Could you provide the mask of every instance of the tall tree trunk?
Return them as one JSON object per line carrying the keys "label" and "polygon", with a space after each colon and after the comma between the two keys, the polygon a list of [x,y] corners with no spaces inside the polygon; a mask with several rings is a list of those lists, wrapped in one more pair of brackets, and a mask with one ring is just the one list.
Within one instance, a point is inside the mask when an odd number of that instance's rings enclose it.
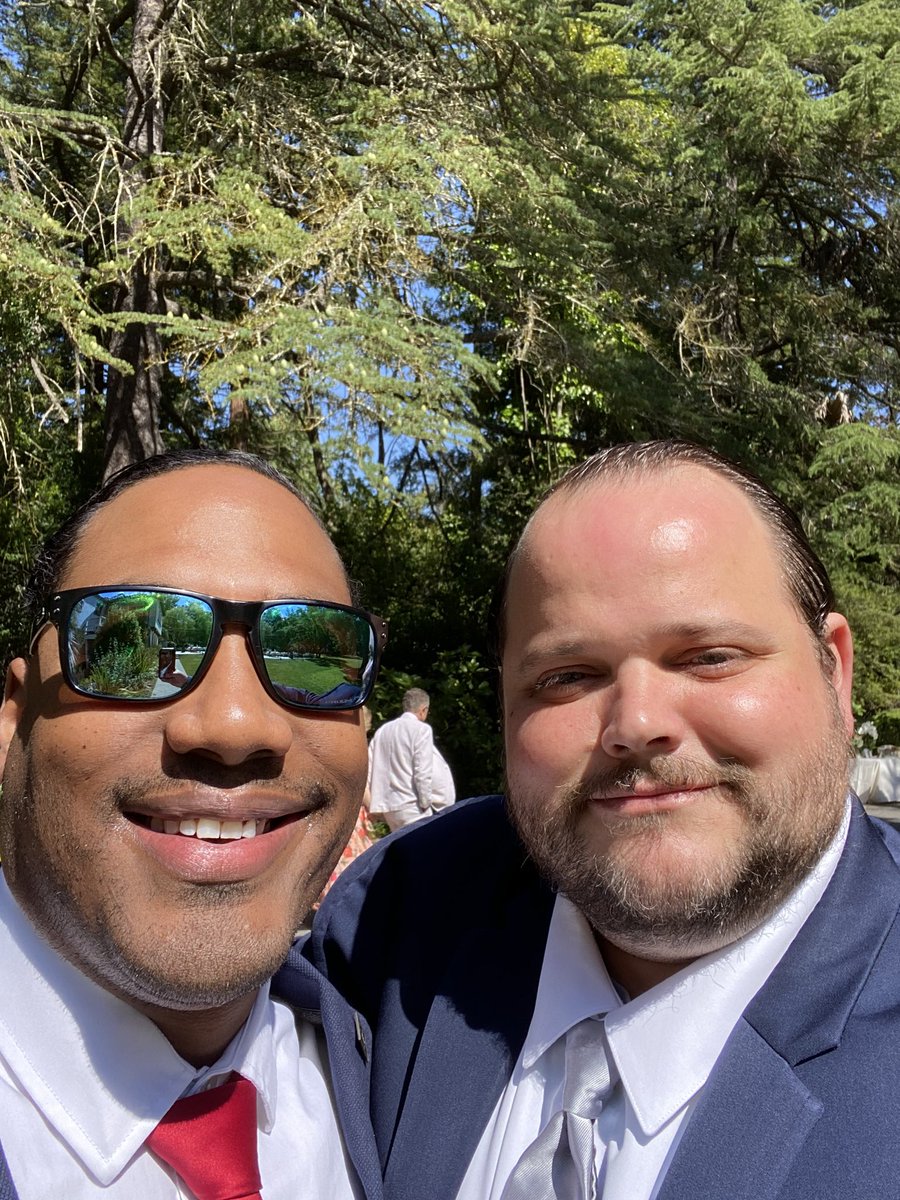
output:
{"label": "tall tree trunk", "polygon": [[[163,451],[164,445],[160,430],[160,397],[163,368],[163,347],[158,325],[152,321],[131,321],[110,337],[110,352],[130,365],[131,375],[111,368],[107,379],[106,402],[104,478],[129,464]],[[134,156],[126,175],[122,201],[125,208],[154,173],[153,156],[163,150],[165,119],[163,93],[165,0],[136,0],[134,7],[131,72],[127,85],[122,140]],[[151,252],[137,260],[127,283],[120,288],[114,306],[116,313],[139,313],[152,317],[165,313],[165,300],[156,281],[157,264]],[[119,222],[119,237],[127,238],[136,232],[128,217]]]}
{"label": "tall tree trunk", "polygon": [[241,396],[232,395],[230,399],[229,430],[231,448],[244,451],[248,449],[248,441],[250,414],[245,398]]}

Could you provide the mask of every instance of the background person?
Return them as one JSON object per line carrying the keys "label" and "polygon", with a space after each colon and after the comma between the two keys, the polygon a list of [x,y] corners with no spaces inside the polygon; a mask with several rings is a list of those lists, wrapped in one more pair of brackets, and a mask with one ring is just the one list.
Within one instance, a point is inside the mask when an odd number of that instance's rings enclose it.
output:
{"label": "background person", "polygon": [[432,814],[433,792],[434,746],[432,729],[427,722],[430,700],[428,693],[419,688],[410,688],[403,694],[401,715],[380,725],[369,743],[369,769],[370,813],[385,821],[392,832]]}
{"label": "background person", "polygon": [[346,875],[320,914],[309,952],[347,997],[375,1022],[371,1105],[388,1200],[427,1195],[433,1200],[867,1200],[898,1195],[900,1031],[900,838],[847,795],[853,643],[826,576],[794,516],[756,479],[710,451],[681,442],[612,447],[568,473],[540,504],[510,558],[500,623],[501,675],[508,795],[464,802],[429,824],[382,843]]}
{"label": "background person", "polygon": [[432,777],[432,811],[437,812],[452,805],[456,798],[456,791],[452,772],[449,765],[435,745],[433,752]]}

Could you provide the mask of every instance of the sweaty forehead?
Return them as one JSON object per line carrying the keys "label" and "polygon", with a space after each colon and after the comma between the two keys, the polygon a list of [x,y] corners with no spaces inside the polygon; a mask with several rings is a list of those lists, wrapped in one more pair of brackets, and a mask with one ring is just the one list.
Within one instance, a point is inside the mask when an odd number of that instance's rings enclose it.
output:
{"label": "sweaty forehead", "polygon": [[140,481],[98,510],[84,528],[60,585],[67,588],[109,583],[156,583],[235,599],[274,598],[293,595],[345,601],[350,597],[345,572],[333,544],[304,504],[276,482],[247,469],[229,464],[202,464]]}

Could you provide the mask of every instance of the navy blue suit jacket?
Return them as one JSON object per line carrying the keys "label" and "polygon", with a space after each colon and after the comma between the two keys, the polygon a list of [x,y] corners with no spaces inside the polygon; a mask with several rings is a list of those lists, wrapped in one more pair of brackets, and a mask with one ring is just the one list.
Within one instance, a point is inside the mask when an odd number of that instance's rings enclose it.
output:
{"label": "navy blue suit jacket", "polygon": [[[346,1003],[330,984],[301,957],[299,949],[295,947],[273,985],[273,992],[292,1006],[299,1017],[321,1023],[324,1028],[332,1074],[335,1081],[335,1099],[348,1153],[358,1176],[366,1200],[382,1200],[381,1174],[369,1118],[369,1054],[371,1035],[365,1023]],[[0,1145],[0,1200],[18,1200],[18,1196]],[[297,1177],[297,1196],[303,1195],[304,1164],[298,1160]],[[0,1114],[0,1137],[2,1137],[2,1114]],[[52,1200],[65,1200],[62,1195]]]}
{"label": "navy blue suit jacket", "polygon": [[[373,1031],[371,1105],[387,1200],[453,1200],[488,1118],[511,1072],[530,1024],[553,897],[537,875],[507,822],[502,797],[465,803],[384,841],[346,871],[323,905],[305,952],[370,1023]],[[662,1184],[658,1200],[898,1200],[900,1183],[900,836],[855,806],[846,847],[828,890],[765,985],[744,1012],[708,1081]]]}

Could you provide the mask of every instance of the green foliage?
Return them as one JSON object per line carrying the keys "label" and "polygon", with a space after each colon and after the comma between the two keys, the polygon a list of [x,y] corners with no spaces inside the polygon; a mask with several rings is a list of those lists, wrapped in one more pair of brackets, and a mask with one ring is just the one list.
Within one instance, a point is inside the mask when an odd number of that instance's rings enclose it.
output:
{"label": "green foliage", "polygon": [[463,645],[437,654],[432,686],[435,712],[432,718],[441,750],[453,766],[461,795],[492,793],[503,789],[502,764],[502,746],[490,671],[481,655],[470,647]]}
{"label": "green foliage", "polygon": [[139,618],[135,613],[123,609],[109,619],[105,620],[93,641],[91,656],[96,660],[116,650],[142,650],[144,646],[144,637]]}
{"label": "green foliage", "polygon": [[138,693],[146,696],[151,689],[156,659],[155,653],[148,648],[119,641],[112,641],[93,658],[91,668],[83,683],[93,691],[112,696]]}
{"label": "green foliage", "polygon": [[826,431],[810,468],[811,490],[806,504],[810,533],[832,573],[840,604],[852,625],[856,648],[855,704],[859,716],[880,725],[881,714],[900,706],[900,536],[900,430],[883,429],[856,422]]}
{"label": "green foliage", "polygon": [[[468,404],[467,384],[490,375],[490,362],[476,356],[452,310],[476,210],[489,201],[497,225],[554,228],[560,198],[573,216],[576,208],[558,181],[546,189],[535,164],[549,164],[553,133],[562,133],[575,108],[567,101],[580,53],[570,20],[541,0],[511,0],[491,10],[467,3],[415,14],[392,0],[294,9],[215,0],[164,8],[153,41],[139,41],[139,17],[151,0],[137,0],[131,12],[101,1],[44,12],[0,4],[0,37],[8,51],[0,70],[0,149],[9,164],[0,202],[0,242],[21,281],[39,281],[59,348],[59,412],[82,404],[85,388],[106,411],[108,456],[118,378],[137,405],[125,415],[148,452],[158,444],[158,424],[171,440],[262,441],[274,416],[287,416],[305,469],[319,490],[336,470],[361,471],[383,494],[385,473],[368,472],[375,437],[426,443],[434,453],[449,444],[476,445],[482,436]],[[522,152],[539,115],[547,116],[541,149]]]}
{"label": "green foliage", "polygon": [[892,746],[900,749],[900,708],[893,708],[879,714],[876,722],[879,735],[879,744]]}
{"label": "green foliage", "polygon": [[648,1],[632,7],[630,27],[636,61],[643,64],[649,86],[667,101],[672,118],[655,141],[663,169],[647,177],[644,193],[649,243],[638,268],[647,295],[661,297],[647,318],[672,336],[680,367],[722,404],[745,404],[748,391],[765,398],[782,389],[809,415],[834,401],[859,412],[887,415],[897,380],[892,317],[897,305],[895,182],[900,152],[900,29],[891,0],[825,8],[802,0]]}
{"label": "green foliage", "polygon": [[[822,6],[807,0],[648,0],[568,9],[539,0],[470,1],[414,10],[389,0],[287,6],[220,0],[166,7],[155,49],[137,47],[127,7],[97,0],[82,5],[0,6],[0,449],[7,470],[0,501],[5,537],[0,639],[10,649],[24,637],[18,593],[30,544],[99,480],[115,365],[126,379],[153,378],[157,408],[142,415],[171,444],[238,446],[262,452],[310,494],[362,586],[366,604],[392,620],[386,670],[373,702],[379,720],[395,715],[404,687],[421,682],[434,696],[432,720],[463,792],[497,787],[500,756],[486,636],[490,595],[507,553],[544,486],[575,460],[614,441],[663,436],[694,437],[755,468],[797,508],[830,569],[857,636],[857,712],[878,721],[900,705],[898,653],[898,405],[900,37],[896,0]],[[127,64],[134,53],[165,135],[156,147],[136,141],[126,116],[136,102]],[[165,635],[182,646],[205,641],[201,628],[171,609]],[[143,361],[125,335],[145,332]]]}
{"label": "green foliage", "polygon": [[157,665],[157,650],[145,644],[143,630],[138,613],[120,605],[107,615],[93,640],[86,647],[86,664],[88,669],[83,681],[84,685],[94,691],[112,695],[138,693],[149,694]]}
{"label": "green foliage", "polygon": [[164,609],[163,620],[163,638],[178,648],[193,645],[205,645],[209,639],[212,623],[212,616],[208,609],[198,602],[190,602],[183,604],[176,604],[173,597],[172,605]]}

